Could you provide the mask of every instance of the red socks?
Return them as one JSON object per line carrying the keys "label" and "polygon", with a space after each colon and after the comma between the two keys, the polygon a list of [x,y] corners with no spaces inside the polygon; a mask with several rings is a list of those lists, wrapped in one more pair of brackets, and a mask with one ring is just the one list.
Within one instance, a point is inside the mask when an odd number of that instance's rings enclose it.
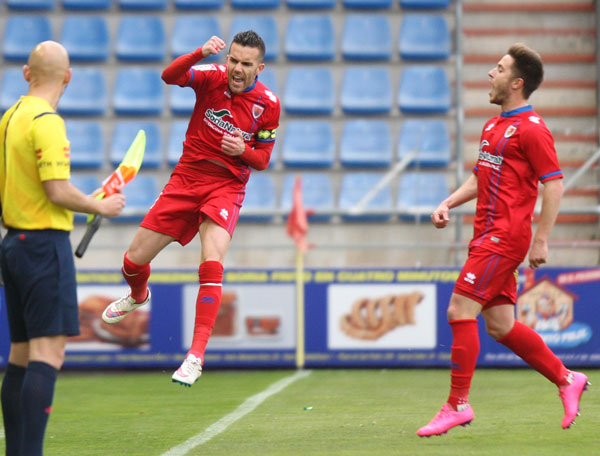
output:
{"label": "red socks", "polygon": [[560,360],[548,347],[538,333],[529,327],[515,320],[515,324],[509,333],[498,341],[507,347],[524,360],[528,364],[544,376],[553,383],[560,387],[568,384],[567,379],[569,372]]}
{"label": "red socks", "polygon": [[148,295],[148,281],[151,271],[150,264],[140,265],[132,262],[127,256],[127,251],[124,256],[124,260],[122,269],[122,273],[126,281],[129,285],[131,289],[131,297],[138,303],[144,301]]}
{"label": "red socks", "polygon": [[451,349],[451,386],[449,396],[447,401],[455,410],[459,410],[459,406],[468,402],[468,395],[471,383],[480,349],[477,320],[475,319],[462,319],[449,321],[453,335],[453,341]]}
{"label": "red socks", "polygon": [[223,267],[221,263],[217,261],[206,261],[199,266],[199,275],[200,287],[196,304],[196,313],[192,345],[188,353],[194,354],[194,356],[199,357],[204,361],[204,352],[216,320],[221,302],[222,290]]}

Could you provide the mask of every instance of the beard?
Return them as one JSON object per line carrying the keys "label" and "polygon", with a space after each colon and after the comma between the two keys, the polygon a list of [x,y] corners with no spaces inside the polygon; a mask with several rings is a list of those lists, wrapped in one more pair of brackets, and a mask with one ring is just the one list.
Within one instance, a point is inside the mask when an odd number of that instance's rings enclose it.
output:
{"label": "beard", "polygon": [[495,87],[497,88],[493,88],[491,94],[490,92],[489,101],[491,104],[502,105],[508,98],[508,92],[505,88],[499,87]]}

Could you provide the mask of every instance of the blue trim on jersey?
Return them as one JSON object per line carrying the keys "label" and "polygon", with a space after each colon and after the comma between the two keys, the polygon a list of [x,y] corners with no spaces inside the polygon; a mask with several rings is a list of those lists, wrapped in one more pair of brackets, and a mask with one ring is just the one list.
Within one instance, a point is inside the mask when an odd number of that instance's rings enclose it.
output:
{"label": "blue trim on jersey", "polygon": [[500,113],[501,117],[510,117],[520,113],[533,110],[532,105],[529,105],[509,111]]}
{"label": "blue trim on jersey", "polygon": [[539,179],[541,181],[542,181],[551,177],[558,175],[562,175],[562,171],[560,170],[541,176]]}
{"label": "blue trim on jersey", "polygon": [[258,76],[256,76],[254,81],[253,84],[243,91],[244,92],[248,92],[255,88],[256,84],[258,80]]}
{"label": "blue trim on jersey", "polygon": [[34,120],[46,115],[58,115],[58,113],[56,112],[46,112],[39,114],[34,117]]}
{"label": "blue trim on jersey", "polygon": [[266,140],[260,139],[256,139],[256,142],[267,143],[274,143],[275,141],[275,139],[270,139]]}
{"label": "blue trim on jersey", "polygon": [[191,75],[189,82],[188,80],[187,86],[191,86],[191,85],[194,80],[194,74],[195,70],[191,69],[190,71]]}

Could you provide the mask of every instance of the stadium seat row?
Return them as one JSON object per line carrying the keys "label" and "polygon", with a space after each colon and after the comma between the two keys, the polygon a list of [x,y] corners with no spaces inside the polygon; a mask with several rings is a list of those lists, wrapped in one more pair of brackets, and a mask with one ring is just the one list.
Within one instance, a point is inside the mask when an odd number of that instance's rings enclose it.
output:
{"label": "stadium seat row", "polygon": [[[331,115],[338,105],[345,114],[389,114],[395,105],[391,77],[387,68],[371,66],[350,67],[345,70],[338,103],[332,70],[325,67],[293,67],[287,73],[285,89],[281,98],[283,108],[287,114],[316,115]],[[195,96],[192,89],[165,85],[156,69],[136,67],[118,70],[111,99],[115,115],[159,115],[163,113],[165,92],[169,90],[169,108],[173,114],[189,115],[192,111],[195,103]],[[447,113],[451,107],[451,93],[448,78],[444,69],[438,66],[423,65],[406,67],[401,75],[397,97],[397,105],[403,114],[434,114]],[[106,78],[103,69],[84,67],[75,69],[72,79],[58,105],[59,113],[66,115],[103,115],[107,113],[109,101]],[[27,84],[20,69],[13,68],[3,71],[0,92],[0,110],[4,111],[17,101],[19,97],[27,92]],[[273,92],[280,93],[275,73],[267,68],[259,77]]]}
{"label": "stadium seat row", "polygon": [[[447,8],[451,0],[389,0],[258,0],[172,0],[175,8],[184,10],[193,9],[203,10],[208,9],[220,9],[228,2],[233,8],[246,9],[276,9],[285,5],[290,8],[307,9],[333,9],[338,3],[346,8],[369,9],[390,9],[396,2],[401,8],[414,9],[436,9]],[[109,10],[114,3],[123,10],[165,10],[171,2],[167,0],[59,0],[5,0],[8,8],[14,10],[29,10],[33,9],[50,10],[55,9],[59,2],[64,9],[82,10]]]}
{"label": "stadium seat row", "polygon": [[[116,59],[123,61],[164,61],[168,47],[172,58],[195,50],[213,35],[224,36],[218,20],[215,16],[199,15],[176,16],[171,37],[167,39],[163,18],[152,15],[125,15],[120,19],[114,48]],[[266,44],[265,61],[275,61],[281,58],[279,42],[283,43],[285,57],[290,60],[330,61],[334,59],[337,51],[336,34],[331,17],[327,15],[297,14],[292,16],[286,24],[277,24],[274,16],[256,15],[234,16],[229,31],[229,42],[238,31],[253,29],[262,36]],[[451,40],[446,18],[442,15],[430,13],[426,14],[407,14],[403,16],[397,42],[398,54],[403,60],[436,60],[449,58],[451,50]],[[345,19],[341,39],[341,57],[347,60],[390,60],[393,54],[393,44],[392,31],[389,20],[384,14],[349,14]],[[97,15],[66,15],[63,21],[59,40],[66,47],[73,61],[106,61],[113,52],[108,23],[105,17]],[[54,38],[49,18],[41,15],[11,15],[6,22],[3,41],[3,57],[9,61],[25,61],[36,43]],[[285,40],[280,40],[279,30],[282,26],[285,31]],[[223,56],[214,56],[209,61],[224,61]]]}
{"label": "stadium seat row", "polygon": [[[419,212],[431,212],[450,192],[444,172],[421,172],[417,173],[409,171],[401,175],[398,180],[395,206],[392,187],[388,186],[379,191],[360,214],[353,214],[348,211],[361,202],[367,192],[372,188],[384,177],[384,173],[350,172],[343,175],[337,199],[331,177],[328,173],[302,173],[303,200],[305,207],[316,212],[309,218],[313,221],[329,221],[336,209],[342,212],[342,219],[350,221],[389,220],[393,211],[398,211],[401,220],[412,221],[418,219],[423,221],[427,218]],[[286,214],[291,209],[294,174],[285,175],[279,199],[273,176],[267,172],[253,173],[247,186],[244,204],[240,214],[240,221],[271,221],[278,209]],[[123,190],[128,202],[120,217],[112,219],[116,222],[126,222],[139,221],[158,196],[161,187],[154,176],[140,174]],[[89,194],[101,185],[96,176],[83,173],[72,173],[71,182],[83,191]],[[76,222],[85,222],[85,216],[77,215]]]}
{"label": "stadium seat row", "polygon": [[[397,159],[401,160],[414,150],[418,153],[410,162],[410,166],[431,167],[447,166],[451,160],[450,139],[445,121],[431,119],[408,119],[403,122],[397,140],[393,139],[387,121],[359,119],[349,120],[345,123],[339,139],[339,159],[342,166],[359,168],[389,167],[395,159],[395,152],[397,148]],[[271,166],[279,161],[279,154],[284,167],[297,167],[330,168],[335,163],[338,146],[329,122],[299,120],[287,122],[284,133],[277,143],[271,159]],[[106,146],[100,122],[68,119],[66,126],[71,145],[71,164],[74,169],[98,169],[104,167]],[[163,163],[163,139],[157,122],[121,121],[116,124],[112,133],[108,157],[111,165],[116,166],[123,158],[129,145],[139,129],[144,129],[146,133],[146,149],[143,168],[160,168]],[[169,166],[174,166],[180,157],[188,121],[172,122],[166,145],[166,161]]]}

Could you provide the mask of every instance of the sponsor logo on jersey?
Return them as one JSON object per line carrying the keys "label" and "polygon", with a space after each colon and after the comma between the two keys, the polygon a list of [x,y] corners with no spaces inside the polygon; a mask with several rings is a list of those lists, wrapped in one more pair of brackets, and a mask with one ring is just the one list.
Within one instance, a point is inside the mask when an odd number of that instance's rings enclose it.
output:
{"label": "sponsor logo on jersey", "polygon": [[539,124],[540,124],[540,118],[536,116],[531,116],[527,119],[534,123]]}
{"label": "sponsor logo on jersey", "polygon": [[252,108],[252,114],[254,118],[254,119],[258,119],[262,114],[264,111],[264,105],[254,104]]}
{"label": "sponsor logo on jersey", "polygon": [[464,280],[465,281],[471,284],[474,284],[476,277],[475,273],[469,272],[465,275]]}
{"label": "sponsor logo on jersey", "polygon": [[199,64],[201,65],[196,65],[192,67],[192,69],[200,71],[216,71],[217,69],[214,65],[210,64]]}
{"label": "sponsor logo on jersey", "polygon": [[495,124],[493,123],[492,123],[488,125],[486,129],[485,127],[485,131],[489,131],[493,128]]}
{"label": "sponsor logo on jersey", "polygon": [[487,140],[483,140],[480,145],[478,160],[478,165],[489,167],[494,169],[499,170],[503,162],[503,157],[498,155],[494,155],[484,150],[485,147],[491,145]]}
{"label": "sponsor logo on jersey", "polygon": [[504,137],[507,138],[511,137],[516,131],[517,129],[514,125],[510,125],[506,130],[504,134]]}
{"label": "sponsor logo on jersey", "polygon": [[228,211],[224,208],[220,210],[220,216],[225,220],[227,220],[229,215]]}
{"label": "sponsor logo on jersey", "polygon": [[227,109],[222,109],[215,111],[214,109],[210,108],[205,111],[205,121],[208,121],[210,126],[211,124],[228,133],[231,134],[236,130],[241,132],[245,141],[250,141],[253,135],[242,130],[234,125],[230,122],[224,119],[225,117],[229,117],[233,119],[232,113]]}

